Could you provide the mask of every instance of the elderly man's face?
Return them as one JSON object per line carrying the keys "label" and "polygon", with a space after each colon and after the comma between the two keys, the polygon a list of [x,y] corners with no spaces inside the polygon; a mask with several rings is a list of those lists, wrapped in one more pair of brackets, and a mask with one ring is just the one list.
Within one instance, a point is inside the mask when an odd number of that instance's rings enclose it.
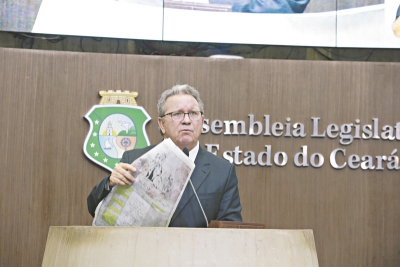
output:
{"label": "elderly man's face", "polygon": [[[197,145],[198,139],[201,133],[204,120],[204,116],[200,116],[197,120],[190,119],[186,113],[182,120],[173,120],[170,115],[164,116],[164,121],[160,118],[158,118],[158,123],[161,129],[164,134],[164,138],[169,138],[181,149],[187,147],[189,151]],[[201,111],[198,103],[193,96],[184,94],[178,94],[167,98],[165,105],[165,114],[172,112],[182,112]]]}

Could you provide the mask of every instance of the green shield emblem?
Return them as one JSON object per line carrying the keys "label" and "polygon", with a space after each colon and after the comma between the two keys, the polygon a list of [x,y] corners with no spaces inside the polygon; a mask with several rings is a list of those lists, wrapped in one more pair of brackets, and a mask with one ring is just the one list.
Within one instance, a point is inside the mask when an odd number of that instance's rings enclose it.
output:
{"label": "green shield emblem", "polygon": [[144,127],[151,118],[143,107],[138,106],[124,105],[116,104],[118,105],[94,105],[84,117],[90,122],[90,129],[84,143],[83,149],[86,156],[95,163],[111,171],[120,161],[124,152],[131,149],[147,147],[150,143]]}

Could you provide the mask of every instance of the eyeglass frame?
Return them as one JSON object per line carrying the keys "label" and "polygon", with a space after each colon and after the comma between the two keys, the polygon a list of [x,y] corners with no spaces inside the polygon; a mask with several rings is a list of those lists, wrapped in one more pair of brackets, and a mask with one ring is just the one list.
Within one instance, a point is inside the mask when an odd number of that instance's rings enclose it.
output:
{"label": "eyeglass frame", "polygon": [[191,121],[192,121],[192,119],[190,115],[191,112],[198,112],[200,113],[200,117],[198,118],[201,118],[203,116],[204,112],[202,111],[194,111],[186,112],[176,111],[172,111],[174,112],[170,112],[165,114],[161,116],[160,117],[160,118],[164,118],[165,116],[170,115],[171,119],[175,121],[180,121],[178,120],[174,120],[172,116],[173,113],[183,113],[183,116],[181,120],[184,120],[186,114]]}

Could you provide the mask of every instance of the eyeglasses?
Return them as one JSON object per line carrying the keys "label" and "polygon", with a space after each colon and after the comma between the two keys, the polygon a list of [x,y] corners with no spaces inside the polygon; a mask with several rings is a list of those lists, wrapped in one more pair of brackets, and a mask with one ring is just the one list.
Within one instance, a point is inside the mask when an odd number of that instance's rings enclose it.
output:
{"label": "eyeglasses", "polygon": [[175,111],[177,112],[172,112],[165,114],[162,116],[159,117],[162,118],[168,115],[170,115],[172,120],[176,121],[180,121],[184,119],[185,115],[187,114],[190,120],[195,121],[200,119],[203,114],[203,112],[199,111],[193,111],[187,112]]}

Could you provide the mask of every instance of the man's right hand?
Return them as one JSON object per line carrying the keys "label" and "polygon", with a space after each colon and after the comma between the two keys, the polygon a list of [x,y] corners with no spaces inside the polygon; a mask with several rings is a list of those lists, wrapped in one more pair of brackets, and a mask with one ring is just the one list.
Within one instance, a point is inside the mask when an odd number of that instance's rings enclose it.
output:
{"label": "man's right hand", "polygon": [[109,185],[111,189],[115,184],[122,185],[122,186],[131,185],[135,180],[135,179],[131,173],[132,172],[136,172],[136,168],[134,168],[131,164],[123,163],[119,163],[113,170],[110,176],[109,181]]}
{"label": "man's right hand", "polygon": [[393,24],[392,23],[392,28],[393,32],[396,37],[400,37],[400,18],[399,16]]}

